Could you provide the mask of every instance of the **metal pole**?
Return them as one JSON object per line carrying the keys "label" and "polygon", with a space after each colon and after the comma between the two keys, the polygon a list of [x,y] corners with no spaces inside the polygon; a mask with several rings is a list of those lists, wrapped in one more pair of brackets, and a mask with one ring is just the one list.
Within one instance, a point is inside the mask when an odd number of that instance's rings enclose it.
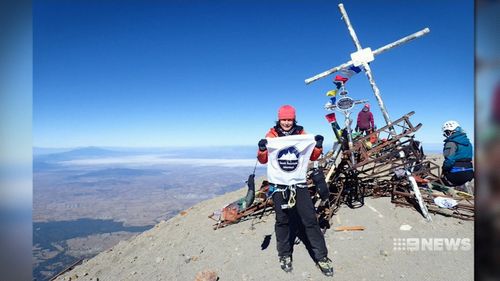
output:
{"label": "metal pole", "polygon": [[[377,101],[382,113],[387,125],[391,125],[391,120],[385,106],[380,94],[380,91],[376,84],[372,74],[370,66],[366,63],[364,63],[363,66],[365,68],[365,72],[373,91]],[[395,129],[391,126],[389,129],[390,129],[392,133]]]}
{"label": "metal pole", "polygon": [[325,77],[329,75],[342,69],[344,69],[352,65],[353,63],[352,61],[348,61],[347,63],[342,64],[338,66],[325,71],[310,78],[306,79],[305,78],[305,83],[308,84]]}
{"label": "metal pole", "polygon": [[351,153],[350,158],[351,158],[351,162],[353,166],[356,164],[353,151],[353,143],[351,126],[352,120],[350,117],[351,112],[350,111],[348,112],[344,111],[345,119],[345,128],[347,131],[348,143],[349,149]]}
{"label": "metal pole", "polygon": [[408,42],[425,35],[429,33],[431,29],[427,28],[426,28],[419,31],[400,39],[396,41],[379,48],[372,52],[374,56],[378,55],[388,50]]}
{"label": "metal pole", "polygon": [[355,32],[351,24],[348,16],[344,7],[342,3],[341,2],[338,6],[340,11],[342,15],[342,17],[346,24],[352,39],[358,51],[362,49],[362,48]]}

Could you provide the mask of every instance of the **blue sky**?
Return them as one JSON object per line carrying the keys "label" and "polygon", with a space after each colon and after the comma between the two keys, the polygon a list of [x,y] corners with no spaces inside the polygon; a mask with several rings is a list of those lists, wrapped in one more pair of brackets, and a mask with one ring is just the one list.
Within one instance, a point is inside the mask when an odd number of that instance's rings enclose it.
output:
{"label": "blue sky", "polygon": [[[40,147],[118,146],[129,147],[149,147],[224,145],[255,145],[274,123],[279,105],[290,104],[297,108],[298,121],[310,133],[324,135],[328,140],[334,137],[324,117],[325,92],[333,88],[332,75],[306,86],[305,79],[349,60],[355,48],[337,8],[338,1],[245,1],[65,1],[53,0],[33,2],[33,145]],[[432,31],[428,35],[377,56],[370,65],[389,113],[393,121],[413,109],[416,113],[412,119],[413,124],[424,123],[416,136],[426,144],[439,143],[443,140],[440,129],[442,122],[451,119],[457,120],[471,137],[474,130],[474,68],[473,1],[345,1],[344,5],[363,47],[375,49],[427,27]],[[369,99],[378,127],[385,124],[365,74],[358,74],[346,84],[351,97]]]}

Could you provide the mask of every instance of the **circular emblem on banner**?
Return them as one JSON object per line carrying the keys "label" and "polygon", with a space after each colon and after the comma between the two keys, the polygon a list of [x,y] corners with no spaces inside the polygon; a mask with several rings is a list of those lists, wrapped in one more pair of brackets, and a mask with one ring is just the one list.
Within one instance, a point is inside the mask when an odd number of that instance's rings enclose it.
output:
{"label": "circular emblem on banner", "polygon": [[354,100],[349,97],[343,97],[339,99],[338,99],[336,104],[338,109],[345,110],[349,110],[353,108],[354,104]]}
{"label": "circular emblem on banner", "polygon": [[279,151],[277,155],[277,159],[279,166],[283,171],[290,172],[294,171],[298,166],[299,155],[300,155],[297,149],[293,146],[289,147],[287,147]]}

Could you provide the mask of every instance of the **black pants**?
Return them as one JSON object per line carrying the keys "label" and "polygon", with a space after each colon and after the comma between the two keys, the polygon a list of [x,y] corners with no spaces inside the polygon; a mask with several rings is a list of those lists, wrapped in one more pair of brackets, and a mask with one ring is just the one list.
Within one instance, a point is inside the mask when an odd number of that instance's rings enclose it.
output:
{"label": "black pants", "polygon": [[369,135],[371,133],[371,129],[365,128],[367,129],[361,128],[359,128],[359,132],[362,134],[364,133],[365,135]]}
{"label": "black pants", "polygon": [[[443,174],[443,180],[446,185],[451,186],[459,186],[464,184],[469,181],[470,181],[474,178],[474,174],[473,170],[466,170],[468,171],[455,172],[451,173],[453,172],[445,171]],[[456,162],[455,166],[463,168],[472,169],[473,165],[469,162]]]}
{"label": "black pants", "polygon": [[285,199],[282,192],[277,192],[273,194],[273,199],[276,216],[275,229],[277,245],[278,255],[283,256],[292,255],[294,242],[298,229],[302,228],[317,262],[328,254],[324,237],[317,220],[314,207],[307,187],[296,188],[296,202],[294,208],[282,209],[280,205],[288,203],[289,191],[286,191]]}
{"label": "black pants", "polygon": [[460,186],[473,179],[474,175],[473,171],[467,171],[463,172],[458,172],[454,173],[446,172],[443,175],[443,180],[446,185],[451,186]]}

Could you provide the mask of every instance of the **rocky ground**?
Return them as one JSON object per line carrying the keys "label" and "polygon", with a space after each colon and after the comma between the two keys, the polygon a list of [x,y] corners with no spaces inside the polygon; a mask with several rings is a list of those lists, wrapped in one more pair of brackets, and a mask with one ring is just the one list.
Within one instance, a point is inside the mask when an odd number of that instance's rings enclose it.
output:
{"label": "rocky ground", "polygon": [[[212,271],[222,280],[333,280],[322,275],[302,243],[295,246],[293,272],[288,274],[281,270],[278,263],[274,230],[274,214],[259,220],[250,220],[213,231],[213,220],[206,218],[215,210],[245,195],[246,190],[242,189],[210,200],[199,203],[167,221],[163,221],[150,230],[119,244],[89,260],[56,280],[195,280],[195,276],[203,271]],[[363,208],[353,209],[343,206],[332,219],[332,228],[325,233],[330,257],[334,261],[335,280],[473,280],[474,250],[474,223],[432,214],[433,222],[427,222],[415,209],[396,206],[390,202],[390,198],[367,198]],[[338,226],[364,226],[364,231],[336,232],[332,229]],[[262,247],[263,242],[271,235],[270,245]]]}

